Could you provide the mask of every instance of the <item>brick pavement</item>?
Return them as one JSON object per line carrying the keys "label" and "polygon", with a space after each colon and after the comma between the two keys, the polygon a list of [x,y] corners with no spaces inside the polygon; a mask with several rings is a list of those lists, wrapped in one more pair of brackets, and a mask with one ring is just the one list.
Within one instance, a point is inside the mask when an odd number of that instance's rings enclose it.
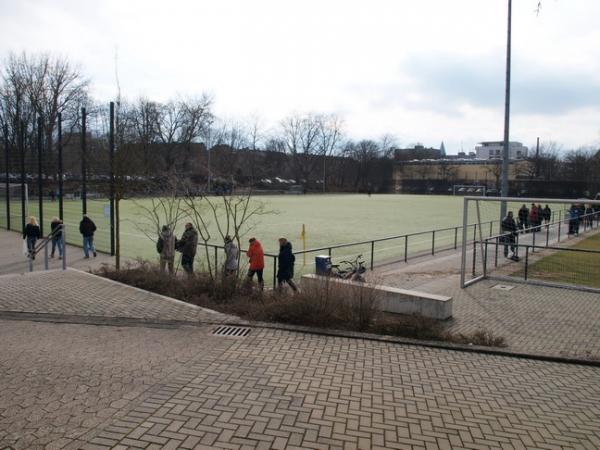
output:
{"label": "brick pavement", "polygon": [[[451,331],[467,333],[483,329],[505,338],[510,350],[523,353],[600,360],[600,294],[504,281],[483,280],[465,289],[460,289],[460,253],[446,252],[434,257],[380,267],[371,276],[382,284],[432,293],[453,296],[453,318],[445,324]],[[498,284],[513,286],[508,292],[492,288]]]}
{"label": "brick pavement", "polygon": [[588,449],[600,447],[600,372],[599,368],[451,351],[337,337],[324,337],[284,331],[254,329],[247,338],[223,338],[209,335],[209,328],[189,327],[170,329],[37,323],[22,321],[0,321],[0,446],[19,448],[227,448],[408,449],[565,448]]}
{"label": "brick pavement", "polygon": [[237,318],[219,313],[128,286],[97,276],[76,270],[69,269],[65,271],[46,271],[15,275],[7,275],[0,277],[0,317],[4,313],[31,313],[106,318],[136,319],[156,322],[179,321],[195,323],[236,321]]}

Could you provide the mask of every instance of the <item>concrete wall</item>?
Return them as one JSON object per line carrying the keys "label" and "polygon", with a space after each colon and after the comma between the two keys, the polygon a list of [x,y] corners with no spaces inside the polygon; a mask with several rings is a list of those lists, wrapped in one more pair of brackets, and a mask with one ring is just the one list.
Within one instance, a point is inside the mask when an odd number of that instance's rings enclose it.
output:
{"label": "concrete wall", "polygon": [[348,286],[365,287],[375,289],[381,302],[381,309],[386,312],[405,314],[417,314],[427,317],[440,320],[445,320],[452,317],[452,297],[448,297],[411,290],[407,290],[386,286],[342,280],[334,278],[328,278],[312,274],[302,276],[301,285],[306,288],[318,288],[325,283],[340,283]]}

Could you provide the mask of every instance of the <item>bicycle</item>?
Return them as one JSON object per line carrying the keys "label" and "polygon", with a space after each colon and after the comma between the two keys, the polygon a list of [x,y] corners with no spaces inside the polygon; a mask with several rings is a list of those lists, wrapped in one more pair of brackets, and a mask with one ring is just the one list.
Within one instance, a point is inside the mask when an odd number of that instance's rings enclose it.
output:
{"label": "bicycle", "polygon": [[362,254],[359,254],[354,260],[350,261],[346,260],[342,261],[338,264],[332,264],[331,269],[330,276],[347,280],[363,282],[366,281],[363,275],[366,271],[365,263]]}

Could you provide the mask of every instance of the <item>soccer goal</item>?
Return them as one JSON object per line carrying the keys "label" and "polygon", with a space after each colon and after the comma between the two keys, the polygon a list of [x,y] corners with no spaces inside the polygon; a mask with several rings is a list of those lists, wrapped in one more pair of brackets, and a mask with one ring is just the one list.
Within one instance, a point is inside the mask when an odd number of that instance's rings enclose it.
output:
{"label": "soccer goal", "polygon": [[484,279],[490,279],[580,289],[600,292],[600,200],[496,197],[484,197],[468,196],[464,198],[463,223],[463,239],[461,259],[461,287],[466,287]]}
{"label": "soccer goal", "polygon": [[22,212],[22,202],[24,199],[25,215],[26,217],[29,213],[29,206],[28,189],[27,184],[23,185],[19,183],[0,183],[0,226],[5,228],[20,229]]}
{"label": "soccer goal", "polygon": [[486,196],[486,186],[478,185],[453,185],[452,189],[453,195],[476,196]]}

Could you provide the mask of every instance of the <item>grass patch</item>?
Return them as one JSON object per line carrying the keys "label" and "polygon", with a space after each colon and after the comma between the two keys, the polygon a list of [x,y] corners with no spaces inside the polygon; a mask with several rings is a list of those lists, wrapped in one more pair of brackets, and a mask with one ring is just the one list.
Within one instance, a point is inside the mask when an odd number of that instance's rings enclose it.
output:
{"label": "grass patch", "polygon": [[483,330],[467,335],[446,331],[444,322],[416,315],[405,315],[385,313],[381,311],[378,291],[368,286],[355,286],[328,282],[304,288],[298,294],[290,291],[249,291],[237,280],[219,278],[215,283],[207,275],[200,273],[192,278],[174,277],[161,273],[156,265],[140,260],[137,264],[130,264],[118,271],[108,267],[101,268],[96,274],[139,288],[228,314],[235,315],[247,320],[363,332],[419,339],[445,341],[464,344],[492,346],[505,346],[504,339]]}
{"label": "grass patch", "polygon": [[[565,250],[563,251],[556,251],[552,254],[544,257],[529,265],[528,272],[528,278],[533,278],[545,281],[600,288],[600,253],[591,253],[573,252]],[[592,250],[600,252],[600,232],[579,242],[570,248]],[[524,276],[523,269],[517,275]]]}

